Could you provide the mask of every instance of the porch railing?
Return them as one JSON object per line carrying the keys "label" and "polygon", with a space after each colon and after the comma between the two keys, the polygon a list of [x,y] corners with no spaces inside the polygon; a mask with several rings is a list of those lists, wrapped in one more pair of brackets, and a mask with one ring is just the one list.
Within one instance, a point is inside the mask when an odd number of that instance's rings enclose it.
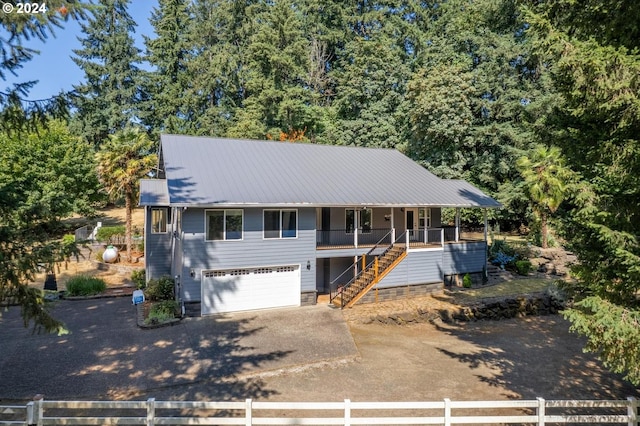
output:
{"label": "porch railing", "polygon": [[390,245],[391,239],[391,230],[388,228],[368,228],[370,229],[357,228],[357,234],[350,230],[344,229],[316,230],[316,245],[320,247],[345,247],[362,246],[375,245],[385,237],[388,236],[387,240]]}
{"label": "porch railing", "polygon": [[[381,228],[365,229],[359,228],[355,234],[352,230],[341,229],[321,230],[316,230],[316,245],[320,248],[338,248],[369,247],[379,243],[382,238],[386,238],[383,243],[391,244],[392,236],[396,230],[387,228]],[[424,228],[408,230],[406,234],[409,238],[409,247],[418,247],[422,245],[445,245],[443,244],[459,241],[476,241],[484,239],[482,235],[473,235],[456,226],[443,226],[439,228]]]}

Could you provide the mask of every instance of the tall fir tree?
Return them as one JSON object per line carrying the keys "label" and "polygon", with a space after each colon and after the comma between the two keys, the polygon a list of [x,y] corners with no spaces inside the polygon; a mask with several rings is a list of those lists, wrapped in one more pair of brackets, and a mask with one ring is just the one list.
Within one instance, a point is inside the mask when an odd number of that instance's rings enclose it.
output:
{"label": "tall fir tree", "polygon": [[[0,82],[4,82],[9,74],[17,76],[23,65],[38,55],[38,51],[26,45],[29,40],[36,39],[44,43],[49,37],[55,37],[57,31],[63,29],[65,23],[71,19],[79,20],[86,18],[88,4],[83,4],[78,0],[54,0],[49,2],[33,4],[36,13],[1,13],[0,18],[0,26],[3,30],[0,39]],[[60,118],[68,116],[68,98],[64,92],[47,99],[29,99],[29,92],[38,81],[20,81],[9,86],[0,88],[0,132],[7,134],[13,134],[28,131],[37,131],[41,126],[46,125],[48,119],[54,117]]]}
{"label": "tall fir tree", "polygon": [[134,44],[132,35],[136,25],[127,10],[128,0],[100,0],[87,24],[81,25],[84,37],[80,39],[82,48],[75,50],[73,60],[85,72],[85,82],[74,87],[73,103],[77,110],[73,122],[73,130],[93,145],[98,146],[111,134],[123,129],[137,117],[139,103],[141,98],[140,83],[140,73],[137,65],[141,62],[140,51]]}
{"label": "tall fir tree", "polygon": [[359,2],[353,5],[345,12],[347,16],[345,41],[334,62],[335,66],[330,75],[335,81],[336,94],[332,103],[335,113],[336,121],[327,137],[333,144],[382,147],[405,149],[406,112],[402,108],[407,82],[411,75],[403,31],[402,10],[399,0],[382,5],[374,2]]}
{"label": "tall fir tree", "polygon": [[495,213],[500,221],[517,225],[528,220],[528,202],[520,174],[515,165],[517,159],[526,153],[535,142],[532,126],[540,104],[549,101],[544,95],[549,88],[531,53],[531,41],[524,32],[526,26],[513,0],[482,0],[471,3],[460,0],[454,0],[422,12],[417,22],[423,34],[418,39],[417,69],[408,87],[408,113],[411,121],[408,154],[441,177],[467,179],[498,198],[506,207]]}
{"label": "tall fir tree", "polygon": [[[247,69],[243,86],[245,94],[242,113],[229,131],[230,136],[270,137],[277,138],[281,133],[306,132],[314,127],[314,115],[312,105],[312,92],[308,84],[309,58],[309,42],[302,30],[302,22],[304,18],[292,0],[284,0],[254,8],[253,13],[254,27],[244,54],[244,62]],[[252,134],[247,134],[248,129],[253,129]]]}
{"label": "tall fir tree", "polygon": [[[252,14],[257,2],[252,0],[241,2],[232,2],[220,0],[194,0],[191,6],[193,17],[189,30],[189,40],[192,52],[187,64],[188,73],[191,77],[191,85],[186,96],[189,101],[189,108],[194,111],[193,133],[220,136],[226,136],[228,130],[242,106],[247,93],[244,87],[247,72],[245,52],[252,32]],[[247,132],[246,137],[250,136],[253,132]]]}
{"label": "tall fir tree", "polygon": [[582,181],[571,191],[572,203],[564,220],[564,234],[579,260],[573,271],[577,279],[570,287],[576,298],[576,303],[564,313],[571,320],[573,329],[587,337],[586,350],[594,352],[615,372],[623,373],[636,385],[640,384],[640,305],[638,297],[640,290],[640,119],[640,41],[637,22],[640,17],[640,3],[626,0],[615,2],[596,0],[583,4],[563,0],[553,3],[526,2],[533,30],[539,35],[538,52],[543,60],[550,65],[555,86],[562,96],[562,102],[553,109],[540,129],[541,136],[562,148],[567,160],[567,165],[582,176]]}
{"label": "tall fir tree", "polygon": [[147,98],[142,105],[141,120],[155,130],[171,133],[192,133],[191,123],[196,119],[186,95],[191,84],[192,76],[188,74],[187,65],[190,55],[189,28],[192,21],[187,0],[159,0],[158,7],[153,10],[150,22],[154,29],[155,37],[145,36],[146,53],[145,60],[155,68],[145,74],[145,94]]}

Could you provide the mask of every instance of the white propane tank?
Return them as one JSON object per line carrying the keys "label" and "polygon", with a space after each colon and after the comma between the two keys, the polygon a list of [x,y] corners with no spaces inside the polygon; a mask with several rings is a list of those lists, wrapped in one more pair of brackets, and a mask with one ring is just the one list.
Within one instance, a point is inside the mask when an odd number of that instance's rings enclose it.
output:
{"label": "white propane tank", "polygon": [[102,257],[103,261],[107,263],[111,263],[115,262],[118,257],[118,251],[116,247],[109,245],[105,250],[102,255]]}

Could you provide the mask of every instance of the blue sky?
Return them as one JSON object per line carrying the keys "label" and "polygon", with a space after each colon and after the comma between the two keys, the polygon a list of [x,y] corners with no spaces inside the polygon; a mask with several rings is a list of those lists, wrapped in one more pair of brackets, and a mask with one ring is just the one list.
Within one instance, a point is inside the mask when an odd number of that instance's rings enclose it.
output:
{"label": "blue sky", "polygon": [[[73,85],[83,82],[84,74],[71,59],[73,49],[80,48],[80,43],[77,38],[83,36],[78,21],[69,20],[63,29],[56,29],[54,37],[50,37],[44,43],[37,40],[32,40],[25,45],[40,51],[39,55],[32,60],[24,64],[23,68],[17,71],[18,76],[14,77],[10,73],[6,81],[0,80],[0,87],[3,89],[10,86],[12,82],[22,82],[34,80],[40,81],[31,89],[28,99],[33,100],[48,98],[62,91],[71,90]],[[152,36],[153,30],[149,22],[152,9],[157,6],[157,0],[133,0],[129,6],[129,13],[137,24],[136,32],[134,36],[138,47],[144,49],[142,34]]]}

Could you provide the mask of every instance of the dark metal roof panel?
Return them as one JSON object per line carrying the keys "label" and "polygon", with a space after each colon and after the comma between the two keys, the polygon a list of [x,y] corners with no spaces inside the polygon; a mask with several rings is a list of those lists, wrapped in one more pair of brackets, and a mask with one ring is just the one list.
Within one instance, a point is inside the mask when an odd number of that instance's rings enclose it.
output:
{"label": "dark metal roof panel", "polygon": [[162,134],[161,139],[168,188],[171,204],[211,206],[218,205],[298,205],[331,206],[390,205],[495,207],[499,204],[471,185],[451,184],[439,178],[396,150],[266,141],[227,139]]}

